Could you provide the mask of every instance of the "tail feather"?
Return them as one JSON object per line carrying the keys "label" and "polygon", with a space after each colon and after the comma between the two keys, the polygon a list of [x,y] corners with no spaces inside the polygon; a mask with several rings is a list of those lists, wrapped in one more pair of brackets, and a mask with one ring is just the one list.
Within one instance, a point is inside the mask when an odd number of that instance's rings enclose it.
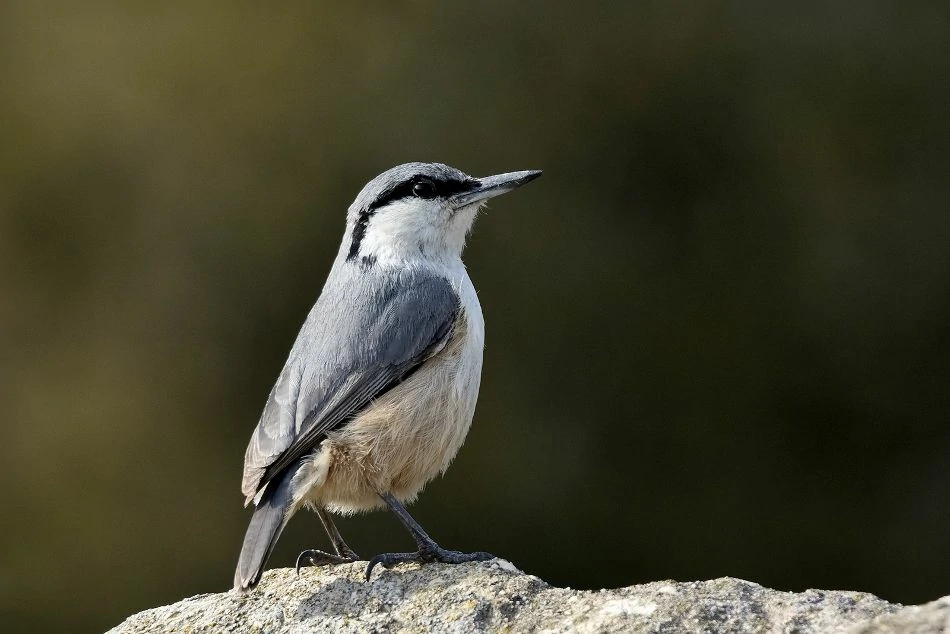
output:
{"label": "tail feather", "polygon": [[291,481],[296,469],[289,469],[278,482],[271,481],[264,492],[255,509],[246,533],[235,573],[234,582],[235,589],[242,591],[254,588],[260,580],[264,567],[274,548],[281,533],[292,513]]}

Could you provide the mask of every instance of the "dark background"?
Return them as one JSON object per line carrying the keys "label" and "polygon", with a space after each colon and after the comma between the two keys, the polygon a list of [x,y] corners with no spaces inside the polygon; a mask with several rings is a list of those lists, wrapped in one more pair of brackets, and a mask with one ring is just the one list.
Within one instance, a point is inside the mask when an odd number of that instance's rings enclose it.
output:
{"label": "dark background", "polygon": [[[10,2],[0,8],[0,434],[0,612],[10,629],[104,630],[134,611],[229,587],[248,515],[239,490],[244,447],[303,318],[319,292],[341,237],[344,211],[366,180],[394,164],[411,160],[444,161],[477,175],[542,167],[544,178],[494,204],[479,221],[465,256],[489,324],[482,390],[472,434],[453,466],[412,508],[423,525],[449,548],[490,550],[553,583],[588,588],[732,575],[790,591],[813,587],[870,591],[895,602],[922,602],[950,592],[950,127],[950,4],[942,2],[571,2],[383,3],[359,9],[308,2]],[[363,557],[412,545],[392,516],[380,513],[341,521],[341,529]],[[270,565],[289,566],[300,549],[327,544],[316,516],[305,512],[291,522]]]}

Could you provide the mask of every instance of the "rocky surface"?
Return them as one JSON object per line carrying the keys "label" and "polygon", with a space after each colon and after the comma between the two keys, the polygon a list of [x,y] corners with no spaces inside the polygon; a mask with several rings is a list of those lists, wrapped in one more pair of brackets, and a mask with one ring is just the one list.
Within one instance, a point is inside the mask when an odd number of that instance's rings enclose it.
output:
{"label": "rocky surface", "polygon": [[256,590],[241,596],[233,591],[195,596],[171,605],[140,612],[110,631],[116,634],[155,632],[255,632],[296,633],[319,632],[719,632],[819,632],[823,633],[950,632],[950,596],[923,606],[905,608],[861,592],[810,590],[799,593],[779,592],[745,581],[729,578],[697,582],[662,581],[612,590],[584,591],[552,587],[536,577],[522,573],[505,560],[459,565],[403,565],[391,570],[378,570],[370,583],[363,580],[364,563],[319,569],[303,569],[299,577],[290,569],[269,570]]}

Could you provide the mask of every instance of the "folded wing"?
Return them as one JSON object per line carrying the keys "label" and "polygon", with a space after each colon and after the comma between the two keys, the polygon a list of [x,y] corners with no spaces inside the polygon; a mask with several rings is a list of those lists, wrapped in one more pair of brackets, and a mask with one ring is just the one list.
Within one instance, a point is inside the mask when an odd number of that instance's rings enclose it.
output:
{"label": "folded wing", "polygon": [[403,380],[428,359],[442,349],[452,330],[460,310],[459,298],[449,281],[428,271],[412,270],[382,272],[348,263],[333,273],[298,335],[289,357],[272,391],[246,451],[242,490],[249,503],[276,476],[316,448],[328,432],[344,424],[373,400]]}

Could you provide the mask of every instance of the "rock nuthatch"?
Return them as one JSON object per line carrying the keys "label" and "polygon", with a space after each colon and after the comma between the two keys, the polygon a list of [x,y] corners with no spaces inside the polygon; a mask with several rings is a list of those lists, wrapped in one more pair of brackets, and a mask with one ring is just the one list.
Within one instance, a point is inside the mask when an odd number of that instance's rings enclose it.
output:
{"label": "rock nuthatch", "polygon": [[409,514],[403,504],[414,500],[426,483],[447,468],[465,439],[473,417],[480,383],[485,325],[476,292],[460,256],[479,207],[489,199],[512,190],[542,175],[540,171],[524,171],[477,178],[439,163],[409,163],[392,168],[367,183],[349,208],[343,240],[321,294],[302,326],[246,449],[242,491],[256,506],[244,539],[234,579],[235,589],[246,590],[255,587],[283,528],[298,509],[306,505],[317,512],[330,538],[335,553],[307,549],[298,556],[297,565],[325,565],[357,561],[357,554],[343,541],[329,513],[346,515],[388,506],[415,539],[418,552],[377,554],[367,565],[366,579],[378,563],[388,568],[406,561],[459,563],[493,558],[486,552],[464,553],[442,549]]}

